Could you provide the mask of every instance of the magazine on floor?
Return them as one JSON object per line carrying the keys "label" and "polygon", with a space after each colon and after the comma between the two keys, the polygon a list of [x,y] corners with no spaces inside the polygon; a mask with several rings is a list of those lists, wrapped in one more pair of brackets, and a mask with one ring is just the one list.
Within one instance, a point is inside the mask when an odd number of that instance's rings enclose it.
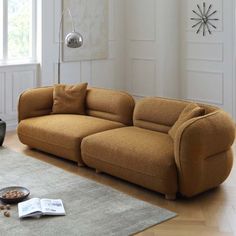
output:
{"label": "magazine on floor", "polygon": [[65,210],[61,199],[48,199],[32,198],[32,199],[22,202],[18,204],[18,210],[19,218],[32,217],[39,217],[43,215],[49,215],[53,216],[66,215]]}

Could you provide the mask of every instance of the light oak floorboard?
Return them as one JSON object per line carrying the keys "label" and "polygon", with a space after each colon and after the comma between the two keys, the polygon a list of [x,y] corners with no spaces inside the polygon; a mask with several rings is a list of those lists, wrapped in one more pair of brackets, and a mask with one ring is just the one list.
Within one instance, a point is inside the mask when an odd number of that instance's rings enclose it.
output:
{"label": "light oak floorboard", "polygon": [[165,196],[145,189],[105,174],[98,174],[92,169],[82,167],[78,167],[75,163],[64,160],[45,153],[29,149],[24,145],[20,143],[15,132],[8,132],[4,144],[8,148],[24,154],[36,159],[49,163],[65,170],[90,179],[114,188],[129,195],[175,212],[179,215],[175,218],[150,228],[138,234],[140,236],[196,236],[200,235],[207,236],[236,236],[236,166],[235,164],[228,179],[219,187],[200,195],[190,199],[178,198],[174,201],[165,200]]}

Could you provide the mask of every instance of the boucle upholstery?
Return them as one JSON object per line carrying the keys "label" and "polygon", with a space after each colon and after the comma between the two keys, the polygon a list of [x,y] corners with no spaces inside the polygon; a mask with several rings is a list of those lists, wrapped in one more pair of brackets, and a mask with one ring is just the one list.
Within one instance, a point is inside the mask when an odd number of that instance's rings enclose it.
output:
{"label": "boucle upholstery", "polygon": [[85,116],[69,114],[52,114],[53,98],[53,87],[44,87],[42,88],[30,89],[21,94],[19,101],[18,108],[19,125],[18,126],[18,135],[21,142],[29,146],[58,156],[78,162],[79,166],[83,164],[80,152],[80,144],[82,139],[88,135],[111,129],[122,127],[126,125],[132,124],[132,116],[134,105],[134,101],[132,97],[126,93],[105,89],[89,88],[87,92],[85,108],[86,114]]}
{"label": "boucle upholstery", "polygon": [[21,121],[18,127],[18,135],[21,142],[31,147],[71,160],[78,162],[78,164],[82,165],[80,145],[83,138],[89,135],[103,131],[111,129],[123,127],[124,125],[120,123],[102,119],[89,116],[78,115],[64,114],[58,114],[56,115],[48,115],[39,117],[29,118]]}
{"label": "boucle upholstery", "polygon": [[[126,93],[107,89],[93,88],[88,88],[86,98],[85,105],[86,115],[92,116],[105,119],[122,123],[125,125],[132,125],[132,120],[134,105],[135,105],[134,100],[130,95]],[[44,87],[40,88],[30,89],[21,94],[18,105],[18,121],[28,118],[51,114],[52,110],[53,102],[53,87]]]}
{"label": "boucle upholstery", "polygon": [[206,190],[217,186],[227,178],[232,168],[233,156],[231,148],[235,138],[235,127],[231,118],[222,110],[218,110],[201,117],[191,119],[181,126],[176,135],[174,143],[175,158],[179,177],[179,191],[184,195],[189,197]]}
{"label": "boucle upholstery", "polygon": [[[28,90],[22,94],[19,101],[19,117],[18,134],[21,141],[27,145],[77,162],[81,165],[85,164],[100,171],[105,172],[155,191],[165,194],[167,199],[174,198],[177,191],[185,196],[190,197],[217,186],[223,182],[229,174],[232,167],[233,155],[231,147],[235,137],[235,128],[232,119],[222,109],[204,104],[197,104],[206,111],[204,115],[186,120],[178,126],[172,139],[168,133],[178,119],[181,113],[191,102],[160,98],[146,98],[137,102],[133,115],[134,101],[131,96],[125,93],[102,89],[91,88],[87,90],[85,115],[51,114],[53,99],[53,87]],[[132,124],[133,119],[133,126],[127,127]]]}
{"label": "boucle upholstery", "polygon": [[145,98],[139,101],[136,105],[134,111],[133,121],[134,125],[138,127],[155,131],[167,133],[177,120],[182,111],[188,103],[186,102],[179,101],[175,100],[169,100],[162,98],[152,97],[154,98]]}
{"label": "boucle upholstery", "polygon": [[191,104],[187,105],[181,113],[178,119],[169,131],[168,134],[174,139],[177,132],[180,126],[187,121],[193,118],[201,116],[205,114],[205,109],[200,107],[197,104],[193,103],[189,103]]}
{"label": "boucle upholstery", "polygon": [[100,171],[114,175],[153,190],[163,193],[172,197],[178,192],[185,196],[190,197],[217,186],[223,182],[229,174],[232,167],[233,156],[231,146],[235,137],[235,131],[234,122],[225,112],[218,108],[211,106],[201,104],[197,104],[205,110],[205,115],[195,118],[191,118],[180,125],[173,140],[168,134],[168,132],[178,119],[180,114],[191,102],[160,98],[146,98],[136,103],[133,119],[134,123],[134,127],[107,131],[87,137],[82,141],[82,158],[87,165]]}
{"label": "boucle upholstery", "polygon": [[52,114],[75,114],[84,115],[85,113],[85,101],[87,90],[87,83],[81,83],[83,84],[70,85],[62,84],[58,84],[54,85],[53,96],[53,101]]}
{"label": "boucle upholstery", "polygon": [[18,122],[25,119],[35,117],[46,115],[48,115],[52,112],[53,100],[53,87],[44,87],[42,88],[30,89],[22,93],[20,96],[18,104]]}
{"label": "boucle upholstery", "polygon": [[81,147],[83,160],[88,166],[101,170],[105,172],[119,177],[159,192],[171,194],[176,193],[177,189],[177,171],[174,156],[173,142],[170,136],[167,134],[152,131],[136,127],[125,127],[93,135],[83,139]]}
{"label": "boucle upholstery", "polygon": [[88,115],[105,119],[122,123],[126,125],[132,125],[132,119],[134,107],[134,100],[129,94],[122,92],[106,89],[95,88],[91,88],[87,90],[86,103],[86,111],[87,115]]}

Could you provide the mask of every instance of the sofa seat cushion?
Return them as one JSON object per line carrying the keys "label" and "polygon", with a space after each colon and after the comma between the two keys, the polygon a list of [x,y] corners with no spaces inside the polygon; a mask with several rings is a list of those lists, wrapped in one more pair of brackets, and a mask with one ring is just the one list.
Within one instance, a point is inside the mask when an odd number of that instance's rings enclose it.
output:
{"label": "sofa seat cushion", "polygon": [[165,193],[175,193],[177,190],[177,172],[174,157],[173,142],[171,138],[168,134],[152,131],[136,127],[125,127],[123,128],[107,131],[87,137],[82,142],[81,149],[83,161],[89,166],[110,174],[123,178],[135,183],[154,190]]}
{"label": "sofa seat cushion", "polygon": [[87,136],[92,134],[111,129],[119,128],[124,126],[123,124],[98,118],[88,116],[78,115],[58,114],[56,115],[50,115],[26,119],[21,121],[18,127],[18,134],[21,141],[25,144],[31,147],[68,159],[78,162],[79,164],[83,164],[81,158],[80,147],[82,139]]}

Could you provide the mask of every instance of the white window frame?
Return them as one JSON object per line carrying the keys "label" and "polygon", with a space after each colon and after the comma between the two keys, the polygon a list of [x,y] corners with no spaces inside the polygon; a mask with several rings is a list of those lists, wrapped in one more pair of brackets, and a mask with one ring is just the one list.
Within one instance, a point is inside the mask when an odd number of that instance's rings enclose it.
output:
{"label": "white window frame", "polygon": [[36,30],[37,24],[37,0],[32,0],[32,4],[31,21],[31,30],[30,28],[31,34],[30,42],[31,44],[30,50],[31,52],[31,57],[27,58],[17,59],[18,60],[8,58],[8,0],[1,0],[0,0],[0,4],[2,1],[3,7],[2,17],[3,17],[2,25],[3,31],[1,35],[3,35],[2,42],[3,56],[2,60],[0,57],[0,64],[25,63],[29,63],[36,62],[36,57],[37,57],[36,53],[37,37],[36,32],[38,31]]}

